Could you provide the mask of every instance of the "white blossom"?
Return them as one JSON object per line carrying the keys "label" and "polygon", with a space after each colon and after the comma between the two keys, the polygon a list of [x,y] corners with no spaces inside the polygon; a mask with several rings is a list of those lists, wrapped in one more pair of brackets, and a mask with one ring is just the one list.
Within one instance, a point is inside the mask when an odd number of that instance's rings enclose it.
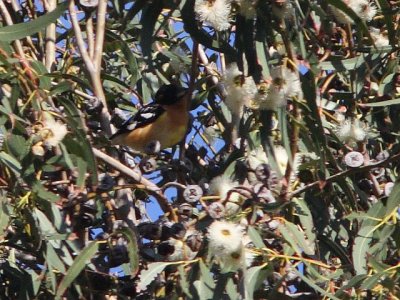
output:
{"label": "white blossom", "polygon": [[366,125],[361,123],[360,120],[356,119],[351,120],[347,119],[345,119],[345,120],[341,122],[336,130],[338,138],[342,141],[351,145],[355,144],[356,142],[360,142],[365,140],[367,136],[366,127]]}
{"label": "white blossom", "polygon": [[231,5],[230,1],[224,0],[196,0],[194,9],[200,21],[204,22],[212,26],[215,30],[220,31],[227,30],[230,26],[230,22],[229,24],[230,19],[229,14],[230,16]]}
{"label": "white blossom", "polygon": [[298,72],[293,71],[288,68],[283,66],[279,66],[271,70],[272,83],[268,85],[264,83],[260,85],[257,93],[254,98],[253,105],[254,106],[261,110],[276,110],[281,107],[286,105],[286,100],[293,97],[302,98],[303,96],[300,79]]}
{"label": "white blossom", "polygon": [[256,169],[257,166],[263,163],[268,163],[268,159],[261,145],[248,154],[247,161],[248,164],[250,169]]}
{"label": "white blossom", "polygon": [[190,260],[194,258],[196,256],[197,252],[193,252],[186,244],[185,242],[172,238],[171,237],[168,241],[169,244],[174,247],[174,252],[165,258],[169,261],[177,261]]}
{"label": "white blossom", "polygon": [[[349,8],[351,8],[362,20],[367,21],[371,21],[376,14],[377,10],[376,6],[369,1],[367,0],[347,0],[345,2]],[[334,15],[339,23],[348,24],[353,24],[354,22],[347,14],[333,6],[330,6],[331,9]]]}
{"label": "white blossom", "polygon": [[214,221],[209,227],[208,232],[209,246],[209,250],[210,254],[218,259],[222,258],[228,255],[234,255],[241,251],[243,245],[242,243],[243,233],[240,227],[234,223],[223,221]]}
{"label": "white blossom", "polygon": [[236,115],[236,116],[240,116],[243,110],[243,106],[249,106],[251,101],[254,97],[257,91],[257,88],[254,81],[251,77],[246,77],[242,83],[242,72],[238,68],[237,64],[230,64],[226,70],[224,77],[223,83],[225,87],[227,94],[225,99],[225,103],[232,113]]}
{"label": "white blossom", "polygon": [[370,31],[370,33],[376,47],[382,47],[389,46],[389,42],[388,38],[381,33],[380,34],[380,30],[375,28],[371,28]]}
{"label": "white blossom", "polygon": [[276,162],[278,166],[280,173],[283,174],[285,173],[287,166],[289,157],[284,147],[280,146],[276,146],[274,150],[275,158],[276,158]]}
{"label": "white blossom", "polygon": [[44,125],[40,133],[43,139],[46,146],[50,147],[54,147],[58,145],[63,139],[67,133],[67,129],[66,125],[58,121],[54,121],[56,120],[49,118],[45,120]]}
{"label": "white blossom", "polygon": [[348,5],[362,20],[367,21],[371,21],[376,14],[377,13],[377,9],[375,5],[371,3],[367,0],[350,0]]}
{"label": "white blossom", "polygon": [[[217,195],[222,199],[226,199],[227,196],[229,191],[236,187],[238,183],[233,181],[228,177],[223,175],[221,176],[215,177],[210,183],[210,189],[212,193]],[[236,193],[232,193],[230,197],[231,202],[232,201],[237,201],[239,197],[240,196]]]}

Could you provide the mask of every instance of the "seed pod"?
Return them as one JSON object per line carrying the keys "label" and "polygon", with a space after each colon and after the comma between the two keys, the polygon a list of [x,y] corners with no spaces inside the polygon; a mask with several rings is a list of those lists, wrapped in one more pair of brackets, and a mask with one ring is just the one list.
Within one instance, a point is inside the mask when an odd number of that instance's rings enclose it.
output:
{"label": "seed pod", "polygon": [[193,208],[190,204],[186,203],[184,203],[180,205],[178,209],[178,214],[181,216],[185,216],[189,217],[191,216],[193,212]]}
{"label": "seed pod", "polygon": [[98,191],[103,192],[109,191],[112,190],[115,185],[115,181],[113,177],[112,177],[106,173],[101,173],[103,174],[99,174],[98,179],[100,183],[98,187],[97,188]]}
{"label": "seed pod", "polygon": [[81,0],[79,1],[80,5],[81,5],[88,8],[97,7],[99,2],[99,0]]}
{"label": "seed pod", "polygon": [[392,182],[387,182],[384,187],[384,192],[385,196],[389,196],[392,191],[393,187],[394,187],[394,183]]}
{"label": "seed pod", "polygon": [[[88,99],[85,102],[85,107],[88,114],[93,115],[93,114],[100,113],[102,108],[103,108],[103,103],[96,97],[92,97],[94,98]],[[88,4],[91,2],[97,2],[96,6],[98,4],[98,0],[81,0],[80,3],[82,6],[89,7],[81,2],[84,2]]]}
{"label": "seed pod", "polygon": [[161,243],[160,243],[157,248],[158,254],[164,256],[170,255],[174,253],[175,249],[175,247],[168,242],[170,241],[165,241]]}
{"label": "seed pod", "polygon": [[372,181],[369,180],[365,178],[362,178],[357,184],[360,189],[365,192],[368,193],[372,191],[373,185]]}
{"label": "seed pod", "polygon": [[183,171],[183,172],[190,173],[193,171],[193,164],[189,159],[185,158],[182,160],[180,160],[178,161],[178,165],[179,169]]}
{"label": "seed pod", "polygon": [[344,159],[347,166],[352,168],[356,168],[362,166],[364,162],[364,158],[362,154],[359,152],[356,151],[352,151],[346,154]]}
{"label": "seed pod", "polygon": [[194,252],[198,252],[200,249],[202,245],[202,236],[199,234],[201,233],[196,233],[187,237],[186,241],[186,245]]}
{"label": "seed pod", "polygon": [[302,169],[304,170],[299,170],[298,175],[298,179],[299,177],[300,182],[307,184],[312,182],[316,179],[314,179],[314,175],[312,171],[308,169]]}
{"label": "seed pod", "polygon": [[269,164],[263,163],[259,165],[258,165],[255,170],[255,174],[258,181],[259,180],[261,182],[267,182],[271,175],[271,168]]}
{"label": "seed pod", "polygon": [[381,161],[385,160],[390,157],[390,155],[388,151],[386,150],[383,151],[377,154],[376,159],[376,160]]}
{"label": "seed pod", "polygon": [[185,237],[186,233],[186,229],[184,225],[180,223],[176,223],[171,226],[171,236],[175,238],[176,239],[183,239]]}
{"label": "seed pod", "polygon": [[268,187],[270,190],[274,190],[278,185],[280,181],[278,175],[275,171],[271,171],[270,178],[269,176],[268,183]]}
{"label": "seed pod", "polygon": [[186,201],[190,203],[194,203],[200,200],[203,195],[203,191],[200,186],[196,185],[188,185],[185,189],[183,193],[183,196]]}
{"label": "seed pod", "polygon": [[109,266],[111,267],[115,267],[120,265],[124,263],[128,263],[129,261],[129,257],[127,248],[125,244],[120,242],[118,242],[118,244],[111,247],[109,251]]}
{"label": "seed pod", "polygon": [[154,158],[146,157],[140,161],[139,166],[141,171],[146,174],[149,173],[153,172],[156,168],[157,167],[157,163],[155,159]]}
{"label": "seed pod", "polygon": [[208,212],[211,218],[215,219],[219,219],[223,217],[225,214],[225,209],[223,205],[221,203],[217,202],[213,202],[212,204],[208,206]]}
{"label": "seed pod", "polygon": [[160,224],[150,223],[142,223],[137,226],[140,236],[146,239],[153,240],[158,240],[161,238],[162,230]]}

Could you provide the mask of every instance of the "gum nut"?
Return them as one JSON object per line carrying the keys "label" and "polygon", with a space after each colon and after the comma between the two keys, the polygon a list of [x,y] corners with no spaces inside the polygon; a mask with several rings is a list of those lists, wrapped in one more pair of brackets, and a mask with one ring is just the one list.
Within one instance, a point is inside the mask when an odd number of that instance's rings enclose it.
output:
{"label": "gum nut", "polygon": [[394,186],[394,183],[393,182],[389,182],[385,184],[384,191],[385,196],[389,196]]}
{"label": "gum nut", "polygon": [[116,184],[114,178],[110,176],[110,175],[106,173],[101,173],[103,174],[99,174],[98,179],[100,183],[98,187],[97,186],[98,191],[107,191],[112,190],[115,184]]}
{"label": "gum nut", "polygon": [[181,223],[174,223],[171,227],[171,233],[174,238],[179,240],[184,238],[186,234],[186,230],[185,226]]}
{"label": "gum nut", "polygon": [[216,219],[222,218],[225,214],[225,210],[224,206],[220,203],[218,202],[214,202],[209,206],[208,207],[208,212],[211,218]]}
{"label": "gum nut", "polygon": [[381,161],[385,160],[390,157],[390,155],[388,151],[386,150],[383,151],[377,154],[376,159],[376,160]]}
{"label": "gum nut", "polygon": [[189,236],[188,236],[186,240],[186,244],[192,251],[197,252],[199,251],[202,245],[202,238],[200,234],[193,234]]}
{"label": "gum nut", "polygon": [[362,166],[364,162],[364,158],[362,154],[359,152],[356,151],[352,151],[346,154],[344,159],[347,166],[352,168],[356,168]]}
{"label": "gum nut", "polygon": [[175,250],[175,246],[170,244],[169,241],[165,241],[161,243],[160,243],[157,248],[159,256],[160,255],[165,256],[173,254]]}
{"label": "gum nut", "polygon": [[190,204],[186,203],[184,203],[179,206],[178,211],[179,215],[191,216],[193,212],[193,208]]}
{"label": "gum nut", "polygon": [[155,170],[157,166],[157,163],[155,159],[154,158],[150,158],[146,157],[141,160],[139,166],[142,172],[145,173],[149,173]]}
{"label": "gum nut", "polygon": [[188,185],[185,189],[183,193],[183,196],[186,201],[190,203],[194,203],[200,200],[203,195],[203,191],[200,186],[196,185]]}
{"label": "gum nut", "polygon": [[268,165],[270,164],[263,163],[259,165],[258,165],[255,170],[256,179],[262,182],[266,182],[269,178],[271,174],[271,167]]}
{"label": "gum nut", "polygon": [[160,224],[150,223],[142,223],[137,226],[140,236],[146,239],[153,240],[158,240],[161,238],[162,230]]}
{"label": "gum nut", "polygon": [[97,0],[80,0],[79,2],[82,6],[89,7],[94,7],[98,6],[99,1]]}
{"label": "gum nut", "polygon": [[45,152],[44,148],[39,144],[37,144],[32,147],[32,153],[37,156],[44,156]]}

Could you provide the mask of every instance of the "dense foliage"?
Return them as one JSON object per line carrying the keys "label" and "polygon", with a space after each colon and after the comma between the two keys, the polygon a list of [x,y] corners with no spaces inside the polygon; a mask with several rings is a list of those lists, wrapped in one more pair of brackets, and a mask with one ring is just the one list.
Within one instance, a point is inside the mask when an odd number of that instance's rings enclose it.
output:
{"label": "dense foliage", "polygon": [[[400,184],[396,183],[399,171],[400,133],[399,3],[387,0],[151,0],[124,1],[84,0],[76,2],[0,0],[1,26],[0,31],[0,132],[2,139],[0,154],[0,299],[293,299],[399,299],[400,241],[399,212]],[[191,98],[192,128],[181,144],[154,154],[139,153],[128,147],[110,145],[108,138],[128,117],[150,101],[159,87],[167,82],[187,87]]]}

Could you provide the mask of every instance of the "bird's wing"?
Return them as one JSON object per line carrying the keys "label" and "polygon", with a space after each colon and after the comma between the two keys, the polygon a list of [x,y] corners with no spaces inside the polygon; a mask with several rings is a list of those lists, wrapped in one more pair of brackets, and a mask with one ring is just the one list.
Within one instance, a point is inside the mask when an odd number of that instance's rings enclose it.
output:
{"label": "bird's wing", "polygon": [[110,137],[111,140],[116,136],[122,134],[130,132],[138,128],[143,127],[148,124],[152,123],[166,111],[158,104],[149,104],[139,109],[137,113],[130,118],[119,128],[117,132]]}

